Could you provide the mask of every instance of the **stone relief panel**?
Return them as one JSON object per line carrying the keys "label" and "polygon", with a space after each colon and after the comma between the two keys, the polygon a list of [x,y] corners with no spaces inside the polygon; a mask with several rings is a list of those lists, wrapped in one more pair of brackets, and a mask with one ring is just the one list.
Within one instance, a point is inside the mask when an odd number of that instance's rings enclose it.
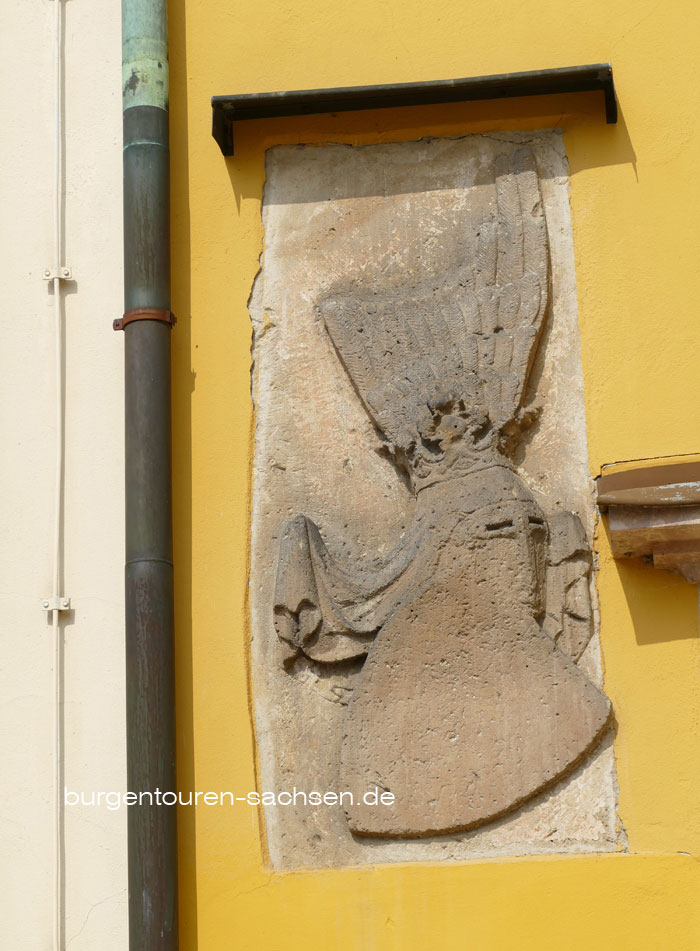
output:
{"label": "stone relief panel", "polygon": [[[626,844],[616,813],[611,704],[603,692],[591,572],[592,492],[588,475],[566,161],[558,133],[505,133],[373,146],[278,147],[268,151],[263,211],[265,250],[251,298],[256,418],[251,574],[253,692],[261,790],[298,792],[295,803],[264,807],[270,861],[278,868],[563,851],[617,850]],[[335,805],[304,801],[311,791],[348,793]]]}

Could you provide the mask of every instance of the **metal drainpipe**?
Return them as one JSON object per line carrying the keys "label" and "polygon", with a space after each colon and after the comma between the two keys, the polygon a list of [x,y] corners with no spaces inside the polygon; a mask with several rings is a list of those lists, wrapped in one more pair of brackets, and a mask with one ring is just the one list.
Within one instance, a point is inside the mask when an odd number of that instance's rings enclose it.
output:
{"label": "metal drainpipe", "polygon": [[[125,332],[126,571],[127,788],[134,793],[175,791],[174,675],[170,431],[170,297],[167,0],[122,0],[124,252],[125,315],[114,327]],[[176,951],[178,943],[176,806],[148,804],[146,796],[142,804],[128,807],[129,951]]]}

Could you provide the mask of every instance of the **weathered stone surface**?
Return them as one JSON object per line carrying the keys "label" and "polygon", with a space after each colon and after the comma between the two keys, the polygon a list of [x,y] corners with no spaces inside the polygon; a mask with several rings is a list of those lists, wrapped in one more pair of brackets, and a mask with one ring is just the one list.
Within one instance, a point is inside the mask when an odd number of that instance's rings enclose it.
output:
{"label": "weathered stone surface", "polygon": [[625,464],[624,468],[614,465],[604,467],[601,477],[597,481],[597,497],[601,511],[608,512],[611,549],[615,558],[650,557],[655,567],[681,574],[691,583],[700,585],[700,463],[675,460],[653,465],[647,460],[634,465]]}
{"label": "weathered stone surface", "polygon": [[[263,788],[350,789],[357,799],[343,808],[267,809],[268,846],[275,865],[320,864],[572,848],[609,848],[615,845],[614,775],[608,741],[591,754],[610,721],[610,704],[601,692],[590,595],[590,547],[578,514],[590,520],[566,187],[558,137],[501,135],[362,148],[276,149],[269,154],[265,204],[266,258],[250,304],[256,332],[254,389],[257,411],[252,578],[254,688]],[[363,804],[357,795],[374,786],[394,793],[393,806]],[[423,837],[421,844],[378,839]],[[553,279],[549,296],[549,244]]]}
{"label": "weathered stone surface", "polygon": [[550,525],[546,603],[547,614],[542,629],[575,661],[579,660],[590,640],[593,632],[593,615],[590,594],[591,552],[581,521],[574,513],[562,512],[555,516]]}
{"label": "weathered stone surface", "polygon": [[621,505],[610,505],[608,511],[611,546],[614,557],[622,558],[651,556],[655,567],[681,574],[689,583],[700,584],[700,506],[694,505],[633,506]]}
{"label": "weathered stone surface", "polygon": [[430,515],[432,530],[422,549],[427,552],[417,589],[381,629],[349,701],[342,752],[343,789],[379,788],[395,794],[393,806],[356,804],[346,809],[352,831],[363,834],[413,836],[471,828],[507,813],[566,773],[590,750],[608,723],[611,705],[537,623],[543,607],[546,529],[542,513],[521,481],[507,469],[495,467],[449,483]]}

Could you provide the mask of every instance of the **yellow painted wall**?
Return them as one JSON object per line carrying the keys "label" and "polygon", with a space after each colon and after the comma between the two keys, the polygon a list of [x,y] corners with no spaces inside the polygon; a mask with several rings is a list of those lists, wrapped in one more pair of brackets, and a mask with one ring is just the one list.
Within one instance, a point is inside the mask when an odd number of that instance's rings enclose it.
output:
{"label": "yellow painted wall", "polygon": [[[171,0],[173,308],[180,320],[173,334],[178,763],[181,789],[249,791],[257,785],[247,675],[247,588],[252,410],[249,393],[250,325],[246,305],[261,247],[260,205],[266,147],[279,143],[336,141],[362,143],[505,129],[561,127],[569,159],[591,473],[610,462],[699,451],[700,260],[700,19],[695,0],[546,0],[485,2],[406,0],[260,0],[256,3]],[[525,949],[529,948],[692,949],[700,947],[700,682],[697,591],[680,579],[638,563],[614,563],[603,523],[599,531],[602,640],[606,686],[619,720],[616,747],[621,813],[633,854],[548,858],[272,874],[266,866],[259,817],[252,807],[201,807],[180,812],[181,926],[185,951],[229,949]],[[210,95],[214,94],[433,79],[612,61],[622,110],[618,126],[604,125],[601,99],[595,94],[244,123],[235,129],[235,157],[225,160],[210,136]]]}

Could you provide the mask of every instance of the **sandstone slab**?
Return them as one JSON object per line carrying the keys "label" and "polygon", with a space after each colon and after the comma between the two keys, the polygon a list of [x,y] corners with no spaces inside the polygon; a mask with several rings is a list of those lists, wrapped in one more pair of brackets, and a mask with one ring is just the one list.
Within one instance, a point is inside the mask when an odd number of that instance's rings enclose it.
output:
{"label": "sandstone slab", "polygon": [[[251,582],[253,677],[257,737],[263,789],[349,790],[355,799],[338,806],[267,807],[268,849],[277,867],[618,847],[609,702],[602,693],[589,542],[593,508],[588,480],[565,161],[559,136],[506,134],[366,147],[277,148],[270,151],[264,204],[265,252],[250,304],[255,331],[253,386],[257,413]],[[391,807],[360,798],[371,786],[394,795]]]}

